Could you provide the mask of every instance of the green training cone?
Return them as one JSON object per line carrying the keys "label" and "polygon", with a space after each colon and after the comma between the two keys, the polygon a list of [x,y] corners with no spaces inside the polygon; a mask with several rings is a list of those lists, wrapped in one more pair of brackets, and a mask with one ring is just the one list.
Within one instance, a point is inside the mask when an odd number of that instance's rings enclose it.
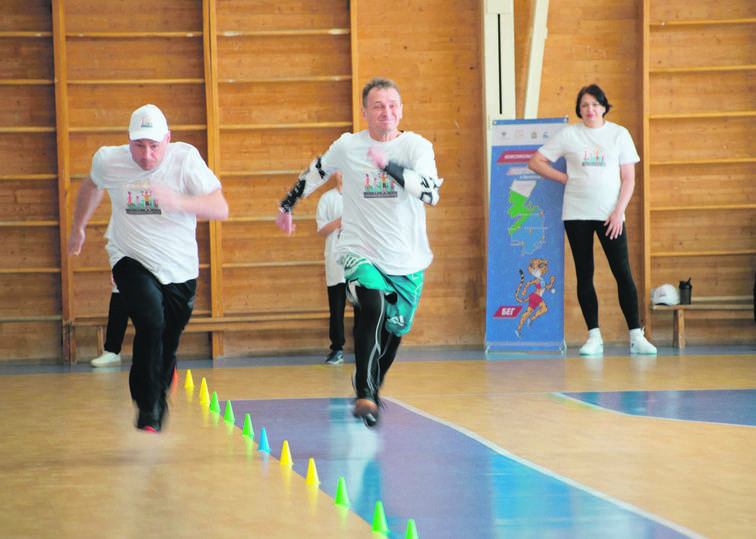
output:
{"label": "green training cone", "polygon": [[251,422],[251,418],[249,413],[247,413],[245,417],[245,420],[243,430],[243,436],[247,436],[251,438],[255,437],[254,436],[254,432],[253,427]]}
{"label": "green training cone", "polygon": [[224,421],[232,423],[234,423],[235,419],[231,402],[230,400],[226,402],[224,417]]}
{"label": "green training cone", "polygon": [[409,519],[407,525],[406,533],[405,535],[405,539],[419,539],[416,526],[414,519]]}
{"label": "green training cone", "polygon": [[346,490],[343,477],[340,477],[338,480],[337,490],[335,500],[335,505],[341,505],[339,506],[349,507],[350,504]]}
{"label": "green training cone", "polygon": [[209,407],[210,411],[218,413],[220,413],[219,401],[218,400],[217,392],[213,392]]}
{"label": "green training cone", "polygon": [[381,501],[377,501],[375,507],[372,527],[372,531],[386,535],[387,535],[389,531],[386,520],[384,509]]}

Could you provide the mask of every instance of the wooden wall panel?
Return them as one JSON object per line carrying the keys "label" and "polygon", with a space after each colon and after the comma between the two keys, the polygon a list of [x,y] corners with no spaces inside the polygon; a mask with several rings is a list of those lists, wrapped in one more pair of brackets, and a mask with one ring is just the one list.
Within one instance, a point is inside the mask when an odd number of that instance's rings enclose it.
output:
{"label": "wooden wall panel", "polygon": [[0,85],[0,126],[4,127],[15,126],[21,126],[41,128],[49,127],[55,124],[54,92],[51,85]]}
{"label": "wooden wall panel", "polygon": [[[11,270],[16,268],[31,272],[38,271],[59,271],[60,261],[58,250],[58,231],[57,226],[30,226],[28,227],[4,227],[2,231],[4,255],[0,259],[0,270]],[[33,281],[35,276],[29,275],[29,279]]]}
{"label": "wooden wall panel", "polygon": [[[427,210],[429,237],[435,260],[426,273],[426,284],[412,331],[403,339],[403,346],[431,346],[438,343],[482,347],[485,333],[485,244],[483,228],[485,210],[483,197],[486,187],[483,132],[481,128],[482,108],[482,86],[480,29],[481,7],[476,3],[457,1],[436,2],[431,10],[425,2],[412,0],[404,4],[395,4],[389,11],[380,3],[357,2],[357,58],[360,87],[374,76],[386,76],[395,80],[400,88],[404,105],[404,116],[400,128],[417,132],[433,142],[439,175],[445,178],[439,206]],[[399,21],[412,21],[410,31],[398,32]]]}
{"label": "wooden wall panel", "polygon": [[[27,132],[8,133],[0,129],[0,145],[3,149],[2,155],[8,156],[2,160],[2,175],[31,175],[55,173],[57,168],[56,155],[56,141],[54,132],[33,133]],[[31,156],[28,158],[19,158],[19,156]]]}
{"label": "wooden wall panel", "polygon": [[264,125],[277,124],[295,124],[325,122],[351,122],[351,108],[344,105],[351,100],[351,79],[334,81],[329,80],[315,81],[308,85],[307,92],[303,92],[301,87],[285,82],[263,82],[228,84],[222,84],[219,99],[220,123],[229,125],[250,124]]}
{"label": "wooden wall panel", "polygon": [[754,273],[756,266],[756,254],[747,257],[733,256],[705,257],[660,257],[654,261],[652,269],[660,284],[669,283],[677,286],[680,280],[686,280],[690,277],[693,286],[692,295],[701,297],[722,296],[738,296],[747,295],[749,290],[743,288],[743,283],[751,283],[751,290],[753,285]]}
{"label": "wooden wall panel", "polygon": [[[650,245],[652,253],[664,253],[684,251],[700,252],[705,251],[714,252],[723,250],[740,251],[747,250],[756,252],[756,212],[748,211],[726,210],[710,210],[703,214],[697,211],[670,211],[656,212],[654,220],[654,232]],[[721,243],[726,238],[726,244]]]}
{"label": "wooden wall panel", "polygon": [[[314,158],[327,150],[331,142],[340,136],[345,130],[341,127],[304,127],[296,129],[280,128],[256,128],[251,126],[247,129],[232,130],[221,127],[221,138],[220,170],[221,175],[232,171],[255,172],[273,170],[286,170],[297,171],[290,178],[284,179],[281,185],[281,195],[279,199],[272,201],[274,210],[277,203],[294,183],[300,171],[304,170]],[[295,152],[292,147],[293,143],[297,147]]]}
{"label": "wooden wall panel", "polygon": [[[68,61],[68,77],[73,81],[113,79],[119,80],[142,79],[197,79],[202,80],[204,76],[202,40],[198,37],[183,39],[160,37],[147,37],[137,40],[130,37],[105,39],[93,38],[72,39],[67,43]],[[128,55],[122,54],[127,50]]]}
{"label": "wooden wall panel", "polygon": [[251,29],[268,30],[278,30],[282,29],[297,30],[312,28],[340,28],[349,26],[349,15],[344,0],[306,0],[295,2],[283,2],[279,0],[216,0],[218,27],[226,31],[247,31]]}
{"label": "wooden wall panel", "polygon": [[[297,260],[318,261],[323,259],[324,241],[316,234],[316,224],[313,219],[308,222],[298,222],[296,233],[289,238],[282,237],[280,230],[270,221],[260,221],[249,223],[229,223],[224,226],[224,263],[228,265],[248,263],[279,263],[284,264],[290,261],[292,253],[296,253]],[[256,239],[253,251],[248,248],[250,238]]]}
{"label": "wooden wall panel", "polygon": [[109,0],[105,2],[69,1],[65,2],[65,12],[67,31],[71,33],[104,32],[112,33],[119,32],[181,32],[202,30],[202,16],[201,3],[197,0],[161,0],[157,2],[150,0]]}
{"label": "wooden wall panel", "polygon": [[663,32],[652,32],[650,38],[650,46],[655,50],[654,59],[651,64],[652,69],[658,68],[703,67],[715,65],[720,66],[731,66],[752,64],[756,63],[756,43],[754,43],[752,24],[741,24],[725,27],[702,27],[694,31],[694,38],[698,45],[695,50],[695,54],[691,54],[691,30],[687,28],[671,28]]}
{"label": "wooden wall panel", "polygon": [[325,292],[325,283],[323,265],[319,262],[307,265],[277,266],[264,266],[224,270],[224,293],[226,314],[262,313],[269,312],[299,312],[304,311],[327,312],[328,308]]}
{"label": "wooden wall panel", "polygon": [[728,158],[747,158],[756,155],[756,140],[753,136],[753,119],[749,117],[743,118],[726,118],[714,125],[708,120],[692,118],[672,122],[662,121],[657,122],[649,140],[652,150],[651,154],[653,161],[679,161],[721,158],[723,148]]}
{"label": "wooden wall panel", "polygon": [[[697,295],[751,297],[754,280],[756,205],[752,200],[755,145],[752,139],[752,119],[756,111],[753,70],[756,63],[756,42],[753,38],[756,6],[747,0],[725,0],[716,4],[682,3],[678,0],[646,0],[645,5],[644,55],[649,59],[643,76],[648,82],[643,94],[647,133],[644,149],[649,195],[644,202],[648,215],[646,265],[649,269],[646,288],[652,288],[686,270],[693,281],[701,283]],[[705,331],[697,337],[721,341],[723,334],[732,336],[734,342],[742,342],[743,321],[726,320]],[[721,319],[730,312],[703,313],[702,318]]]}
{"label": "wooden wall panel", "polygon": [[9,39],[0,39],[0,71],[6,79],[52,79],[53,67],[52,51],[49,43],[44,40],[28,39],[13,40]]}
{"label": "wooden wall panel", "polygon": [[127,142],[127,131],[131,113],[139,107],[148,103],[157,105],[165,114],[171,130],[175,132],[177,126],[197,126],[204,129],[206,123],[204,85],[200,83],[188,84],[154,84],[144,83],[135,88],[133,84],[81,84],[71,85],[68,90],[70,102],[69,111],[69,118],[72,128],[115,128],[121,135],[120,140],[112,143],[122,144]]}
{"label": "wooden wall panel", "polygon": [[54,180],[8,180],[3,183],[0,192],[0,222],[7,222],[14,221],[19,222],[46,221],[56,223],[58,218],[57,206],[58,192],[57,185]]}
{"label": "wooden wall panel", "polygon": [[756,163],[729,163],[705,168],[680,166],[656,167],[654,181],[651,187],[650,195],[652,207],[668,207],[678,205],[699,205],[707,204],[718,205],[756,203],[756,191],[753,187],[756,176]]}
{"label": "wooden wall panel", "polygon": [[[19,271],[18,273],[0,273],[0,317],[48,317],[60,313],[60,278],[56,272],[36,272],[32,273]],[[4,348],[6,354],[13,353],[10,357],[6,355],[3,359],[11,359],[16,356],[23,355],[24,351]],[[58,323],[56,338],[60,339],[60,321]],[[50,349],[45,349],[43,353],[50,353]],[[57,350],[60,345],[59,340],[56,347]],[[50,329],[46,325],[45,330]]]}
{"label": "wooden wall panel", "polygon": [[231,40],[219,38],[218,47],[218,75],[220,79],[236,79],[240,80],[278,78],[336,75],[348,75],[350,70],[349,55],[349,36],[317,35],[301,35],[296,39],[265,36],[252,36]]}
{"label": "wooden wall panel", "polygon": [[713,72],[703,73],[705,74],[678,72],[656,74],[651,81],[650,94],[650,114],[701,113],[710,113],[713,102],[722,113],[748,111],[756,108],[756,71]]}

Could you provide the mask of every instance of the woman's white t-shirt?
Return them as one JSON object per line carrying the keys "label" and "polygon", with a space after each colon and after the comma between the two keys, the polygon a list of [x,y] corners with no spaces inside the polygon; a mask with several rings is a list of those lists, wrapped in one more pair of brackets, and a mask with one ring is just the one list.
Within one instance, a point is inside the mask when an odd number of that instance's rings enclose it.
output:
{"label": "woman's white t-shirt", "polygon": [[588,128],[581,122],[567,126],[537,150],[552,162],[565,157],[568,180],[565,185],[562,215],[562,220],[593,220],[606,221],[616,207],[621,187],[620,165],[640,162],[639,157],[629,132],[623,126],[607,121],[599,128]]}

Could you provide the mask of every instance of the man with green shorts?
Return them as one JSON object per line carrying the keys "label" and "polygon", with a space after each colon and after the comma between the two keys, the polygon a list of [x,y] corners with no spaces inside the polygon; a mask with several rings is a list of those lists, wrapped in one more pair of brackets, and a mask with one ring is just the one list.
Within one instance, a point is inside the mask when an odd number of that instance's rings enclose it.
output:
{"label": "man with green shorts", "polygon": [[277,224],[288,235],[293,231],[291,209],[299,198],[308,196],[335,172],[341,171],[343,176],[343,200],[342,233],[336,245],[335,255],[344,267],[348,296],[354,307],[355,384],[356,398],[353,414],[363,420],[367,426],[375,426],[379,415],[379,390],[394,359],[402,337],[410,329],[422,290],[424,270],[429,266],[433,257],[426,233],[425,205],[437,205],[438,189],[443,180],[438,178],[432,144],[418,134],[397,129],[403,113],[398,86],[391,80],[376,77],[363,88],[361,113],[369,128],[355,134],[345,133],[337,140],[302,173],[285,199],[281,201]]}

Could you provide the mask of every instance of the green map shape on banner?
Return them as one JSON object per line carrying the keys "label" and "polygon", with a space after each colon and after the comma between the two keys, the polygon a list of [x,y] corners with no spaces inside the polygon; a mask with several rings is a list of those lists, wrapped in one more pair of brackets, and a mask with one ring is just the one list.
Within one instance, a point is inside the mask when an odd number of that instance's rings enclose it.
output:
{"label": "green map shape on banner", "polygon": [[536,184],[536,181],[519,181],[515,180],[510,188],[508,201],[510,205],[507,213],[514,220],[507,230],[511,238],[511,244],[522,246],[522,255],[530,255],[537,251],[546,242],[543,210],[529,201],[529,197]]}

